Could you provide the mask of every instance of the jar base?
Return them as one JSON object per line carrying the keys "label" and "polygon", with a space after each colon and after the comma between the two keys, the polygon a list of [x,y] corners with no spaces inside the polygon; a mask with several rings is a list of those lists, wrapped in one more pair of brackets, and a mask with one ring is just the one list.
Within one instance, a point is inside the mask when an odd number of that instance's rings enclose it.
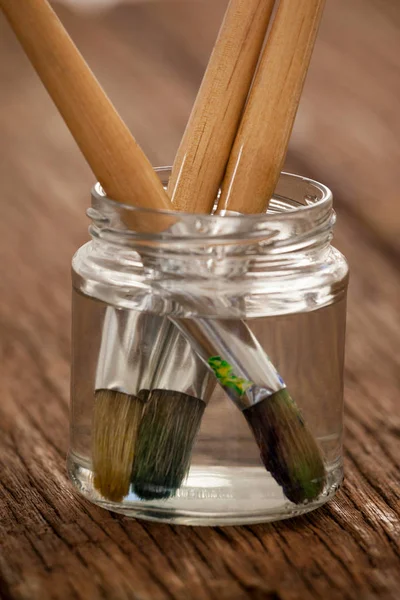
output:
{"label": "jar base", "polygon": [[121,503],[112,502],[103,498],[93,486],[93,475],[88,462],[70,452],[67,463],[69,477],[80,494],[93,503],[107,510],[130,517],[163,523],[196,526],[221,526],[244,525],[277,521],[301,515],[316,509],[332,499],[343,481],[343,468],[339,461],[327,467],[327,483],[323,492],[316,501],[295,505],[286,499],[280,487],[263,467],[222,467],[196,466],[192,467],[187,480],[174,497],[167,500],[147,501],[140,500],[132,491]]}

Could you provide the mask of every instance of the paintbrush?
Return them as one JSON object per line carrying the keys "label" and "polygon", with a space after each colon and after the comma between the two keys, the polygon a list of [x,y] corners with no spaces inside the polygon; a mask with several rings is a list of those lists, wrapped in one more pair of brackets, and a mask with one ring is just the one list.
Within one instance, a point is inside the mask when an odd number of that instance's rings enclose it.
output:
{"label": "paintbrush", "polygon": [[139,431],[132,477],[134,493],[141,498],[147,500],[166,498],[174,495],[181,485],[189,470],[192,451],[204,412],[216,384],[215,379],[192,349],[187,340],[167,318],[164,322],[168,328],[164,335],[164,343],[157,367],[153,370],[154,376]]}
{"label": "paintbrush", "polygon": [[107,306],[103,322],[100,349],[97,363],[95,383],[95,406],[93,416],[92,441],[92,459],[95,488],[107,499],[119,503],[129,492],[133,460],[138,428],[150,389],[153,372],[158,362],[164,338],[163,319],[155,315]]}
{"label": "paintbrush", "polygon": [[[172,205],[157,175],[100,86],[54,12],[46,0],[0,0],[0,6],[47,90],[52,98],[95,175],[109,197],[116,201],[135,206],[156,209],[171,209]],[[138,425],[143,411],[143,403],[151,381],[143,382],[143,375],[135,372],[136,362],[144,367],[148,358],[138,342],[143,337],[156,335],[155,327],[160,327],[160,343],[153,345],[155,354],[159,352],[167,330],[151,321],[151,317],[132,313],[127,322],[121,325],[121,312],[111,307],[106,312],[96,375],[92,443],[92,458],[94,473],[94,484],[102,496],[109,500],[120,501],[128,491]],[[156,220],[145,214],[139,215],[132,211],[126,225],[141,231],[160,231],[176,220],[163,216]],[[191,356],[192,367],[205,387],[210,377],[199,359]],[[179,335],[179,347],[188,353],[188,343]],[[158,361],[154,354],[149,360],[150,366]],[[170,327],[170,322],[159,319],[161,323]],[[146,378],[151,376],[146,366]],[[202,387],[199,391],[201,401]]]}
{"label": "paintbrush", "polygon": [[323,490],[325,481],[325,469],[321,451],[315,439],[309,430],[298,408],[290,396],[284,382],[255,336],[244,322],[239,320],[181,319],[175,321],[176,325],[188,339],[198,354],[213,372],[219,383],[230,398],[243,413],[253,433],[259,447],[262,461],[267,469],[282,488],[288,499],[295,503],[300,503],[316,499]]}
{"label": "paintbrush", "polygon": [[[186,129],[173,166],[168,188],[175,209],[195,213],[210,213],[213,207],[236,133],[267,30],[275,0],[232,0],[229,4]],[[170,368],[179,364],[179,346],[184,344],[180,332],[170,322],[169,339],[164,351],[164,359],[156,373],[139,431],[132,477],[133,490],[140,497],[145,499],[166,498],[173,495],[181,485],[189,470],[192,450],[205,408],[213,389],[212,383],[207,384],[208,394],[195,398],[193,387],[182,386],[186,370],[182,365],[178,370]],[[185,395],[176,393],[185,390]]]}
{"label": "paintbrush", "polygon": [[[325,0],[281,0],[268,40],[263,52],[230,157],[217,210],[250,213],[265,212],[279,176],[286,154],[289,140],[322,15]],[[316,499],[324,488],[326,477],[322,453],[280,376],[253,334],[243,321],[195,320],[176,320],[177,325],[215,375],[225,391],[243,412],[259,446],[263,463],[283,489],[286,496],[295,504]]]}

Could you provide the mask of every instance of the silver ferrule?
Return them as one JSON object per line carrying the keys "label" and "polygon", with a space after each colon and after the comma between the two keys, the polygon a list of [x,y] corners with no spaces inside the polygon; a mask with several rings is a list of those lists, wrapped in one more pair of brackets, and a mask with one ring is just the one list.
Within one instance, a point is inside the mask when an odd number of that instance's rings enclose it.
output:
{"label": "silver ferrule", "polygon": [[162,349],[163,333],[169,324],[164,318],[150,314],[108,306],[106,310],[103,323],[100,348],[96,372],[95,389],[110,389],[132,395],[136,395],[142,390],[150,390],[153,375],[157,367],[158,359]]}
{"label": "silver ferrule", "polygon": [[103,324],[100,348],[96,372],[95,389],[109,389],[137,396],[140,392],[161,389],[182,392],[208,402],[215,386],[215,379],[208,369],[194,352],[186,339],[167,318],[145,313],[108,306],[106,310]]}
{"label": "silver ferrule", "polygon": [[177,326],[207,367],[213,374],[228,395],[238,407],[242,411],[258,403],[286,387],[284,382],[260,344],[245,322],[240,320],[216,320],[198,319],[180,319],[174,321]]}
{"label": "silver ferrule", "polygon": [[194,352],[190,343],[187,339],[177,328],[173,322],[169,321],[169,327],[165,339],[162,353],[159,357],[158,365],[152,380],[152,389],[170,390],[183,393],[202,400],[207,404],[209,401],[216,384],[215,378],[207,367],[196,353]]}

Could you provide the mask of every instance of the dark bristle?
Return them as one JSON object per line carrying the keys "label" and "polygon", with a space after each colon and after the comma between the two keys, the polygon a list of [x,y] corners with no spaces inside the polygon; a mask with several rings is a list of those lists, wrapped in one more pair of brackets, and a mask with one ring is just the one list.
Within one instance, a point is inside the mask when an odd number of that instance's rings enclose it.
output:
{"label": "dark bristle", "polygon": [[172,489],[161,486],[152,485],[142,481],[137,481],[133,486],[134,493],[141,499],[149,501],[154,500],[159,500],[168,499],[176,493],[176,489],[174,488]]}
{"label": "dark bristle", "polygon": [[149,396],[150,392],[150,391],[146,389],[143,389],[138,392],[137,397],[140,400],[144,403],[146,402]]}
{"label": "dark bristle", "polygon": [[285,388],[267,398],[243,412],[259,446],[261,458],[266,468],[282,488],[287,498],[294,503],[299,504],[317,499],[323,490],[325,483],[325,468],[321,451],[314,437],[307,427],[299,410]]}
{"label": "dark bristle", "polygon": [[172,497],[181,485],[189,470],[192,450],[205,408],[205,403],[201,400],[183,393],[166,390],[154,390],[151,394],[140,426],[133,469],[132,482],[134,492],[142,499],[149,500]]}

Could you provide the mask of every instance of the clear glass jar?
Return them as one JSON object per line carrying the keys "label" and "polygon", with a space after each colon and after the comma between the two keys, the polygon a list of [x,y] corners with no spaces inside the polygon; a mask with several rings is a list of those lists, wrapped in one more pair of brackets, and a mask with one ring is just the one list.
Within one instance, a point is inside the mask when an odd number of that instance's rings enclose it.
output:
{"label": "clear glass jar", "polygon": [[[342,453],[343,372],[348,271],[346,259],[330,244],[335,221],[330,190],[317,182],[283,173],[266,215],[243,215],[205,216],[147,211],[118,204],[107,199],[99,186],[94,187],[89,211],[91,240],[76,252],[72,265],[73,293],[73,330],[71,438],[68,462],[69,476],[80,493],[101,507],[136,517],[174,523],[205,525],[243,524],[277,520],[308,512],[331,499],[343,478]],[[136,394],[154,388],[153,378],[156,365],[162,373],[155,386],[167,390],[172,375],[179,391],[208,400],[193,447],[189,447],[190,469],[178,489],[163,498],[138,496],[134,482],[118,500],[99,491],[93,471],[95,391],[101,388]],[[190,337],[180,336],[180,350],[165,343],[181,323],[224,328],[228,352],[247,351],[234,336],[242,328],[250,329],[286,383],[310,434],[317,442],[325,463],[325,478],[319,493],[300,502],[289,501],[278,481],[264,465],[253,434],[244,417],[197,355],[196,344],[189,344]],[[116,444],[124,440],[112,413],[101,416]],[[157,169],[162,182],[168,181],[169,169]],[[132,462],[128,475],[136,472]],[[143,415],[149,409],[143,400]]]}

